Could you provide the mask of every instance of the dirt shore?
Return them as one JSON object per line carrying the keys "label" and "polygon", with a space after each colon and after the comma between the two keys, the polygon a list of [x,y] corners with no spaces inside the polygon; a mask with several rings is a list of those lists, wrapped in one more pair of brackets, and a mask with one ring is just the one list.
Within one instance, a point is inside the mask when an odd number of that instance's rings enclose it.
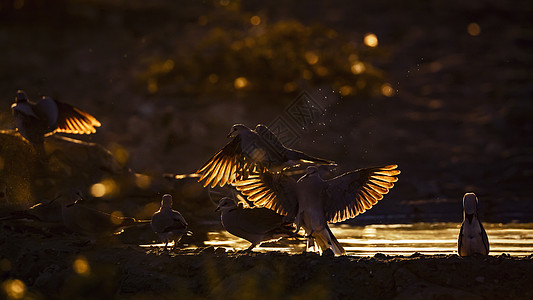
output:
{"label": "dirt shore", "polygon": [[326,257],[311,253],[292,255],[278,252],[260,253],[247,253],[228,251],[222,248],[205,247],[192,250],[163,251],[158,247],[142,248],[136,245],[113,242],[84,245],[83,240],[57,227],[46,230],[36,226],[5,222],[0,226],[1,236],[0,278],[3,282],[2,291],[5,297],[13,280],[20,280],[24,285],[27,299],[147,299],[152,298],[167,299],[355,299],[532,299],[531,275],[533,271],[533,257],[513,257],[506,255],[482,257],[461,258],[456,255],[443,255],[429,256],[416,253],[410,256],[388,256],[378,253],[372,257]]}

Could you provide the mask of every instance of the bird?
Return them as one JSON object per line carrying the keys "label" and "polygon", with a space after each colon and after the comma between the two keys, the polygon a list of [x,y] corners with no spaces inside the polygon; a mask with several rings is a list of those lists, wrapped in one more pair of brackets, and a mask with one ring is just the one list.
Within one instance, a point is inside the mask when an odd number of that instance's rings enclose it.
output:
{"label": "bird", "polygon": [[0,221],[25,219],[30,220],[42,222],[53,223],[62,223],[61,204],[57,197],[51,200],[40,202],[28,208],[23,210],[13,211],[8,215],[0,218]]}
{"label": "bird", "polygon": [[224,228],[231,234],[244,239],[252,244],[245,251],[252,251],[252,249],[264,242],[271,241],[276,241],[284,237],[295,236],[293,222],[286,222],[282,216],[269,209],[263,208],[245,208],[238,206],[234,200],[228,197],[223,197],[220,201],[216,211],[221,211],[221,222]]}
{"label": "bird", "polygon": [[77,134],[89,134],[97,132],[95,127],[100,127],[101,123],[94,117],[88,113],[76,107],[69,104],[54,100],[50,97],[44,96],[37,102],[30,101],[23,90],[18,90],[16,94],[15,101],[11,107],[17,130],[24,138],[32,144],[38,153],[45,154],[44,149],[44,138],[58,132]]}
{"label": "bird", "polygon": [[151,226],[154,232],[157,234],[161,241],[165,243],[164,249],[166,251],[169,241],[175,241],[172,250],[174,250],[181,239],[183,235],[190,233],[187,230],[188,224],[182,215],[177,211],[172,209],[173,200],[171,194],[166,194],[162,196],[160,209],[153,214],[151,220]]}
{"label": "bird", "polygon": [[75,189],[69,189],[60,195],[62,219],[65,226],[70,230],[89,237],[93,241],[121,233],[126,228],[146,224],[150,222],[149,220],[137,220],[131,217],[124,217],[104,212],[87,206],[81,203],[85,200],[81,192]]}
{"label": "bird", "polygon": [[195,173],[201,175],[197,182],[205,181],[202,185],[205,187],[209,185],[213,188],[218,185],[223,186],[231,183],[237,180],[245,179],[250,172],[263,172],[267,170],[271,172],[278,172],[286,168],[290,168],[302,164],[335,164],[330,160],[314,157],[297,150],[292,149],[285,147],[268,127],[262,124],[258,124],[253,130],[242,124],[234,124],[231,129],[227,137],[232,139],[221,149],[217,152],[200,168]]}
{"label": "bird", "polygon": [[470,192],[463,195],[463,221],[460,230],[458,241],[458,252],[461,257],[471,256],[477,254],[484,255],[488,255],[489,251],[489,242],[487,234],[478,216],[478,198],[474,193]]}
{"label": "bird", "polygon": [[297,231],[302,227],[305,231],[308,238],[308,249],[310,244],[318,244],[319,252],[323,252],[329,249],[336,255],[344,255],[345,251],[331,231],[327,224],[340,222],[353,218],[371,208],[388,193],[398,179],[400,172],[397,165],[388,165],[386,166],[365,168],[345,173],[328,180],[323,180],[316,165],[307,167],[306,174],[297,180],[281,172],[276,174],[268,172],[253,174],[246,180],[238,181],[233,184],[245,197],[259,207],[267,208],[285,216],[296,223]]}

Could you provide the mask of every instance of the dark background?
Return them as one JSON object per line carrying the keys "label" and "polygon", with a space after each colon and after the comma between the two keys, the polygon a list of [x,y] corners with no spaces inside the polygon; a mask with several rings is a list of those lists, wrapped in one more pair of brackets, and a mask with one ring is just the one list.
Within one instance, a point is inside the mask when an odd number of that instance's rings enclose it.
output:
{"label": "dark background", "polygon": [[[402,171],[399,182],[386,198],[370,212],[356,219],[361,222],[428,221],[460,221],[462,193],[473,190],[480,198],[483,220],[495,222],[531,222],[533,174],[533,4],[527,1],[331,1],[267,1],[149,1],[0,1],[0,128],[14,128],[10,108],[17,89],[24,89],[32,100],[44,95],[78,106],[96,116],[103,124],[93,136],[76,137],[103,145],[135,172],[157,177],[165,173],[191,174],[228,141],[224,138],[232,124],[241,122],[253,128],[257,123],[270,124],[284,113],[304,90],[328,109],[302,132],[293,147],[314,155],[336,160],[340,172],[371,166],[397,163]],[[179,194],[178,209],[193,194],[194,201],[207,200],[207,193],[193,180],[184,180],[187,191]],[[368,32],[378,36],[379,45],[373,48],[363,45],[363,38]],[[363,62],[367,68],[360,75],[349,71],[354,60]],[[234,82],[237,77],[247,78],[248,86],[235,89]],[[481,28],[478,35],[469,34],[468,28],[473,22]],[[384,96],[380,90],[389,83],[393,90],[393,95]],[[255,14],[262,19],[256,27],[250,21]],[[318,56],[318,63],[310,64],[313,54]]]}

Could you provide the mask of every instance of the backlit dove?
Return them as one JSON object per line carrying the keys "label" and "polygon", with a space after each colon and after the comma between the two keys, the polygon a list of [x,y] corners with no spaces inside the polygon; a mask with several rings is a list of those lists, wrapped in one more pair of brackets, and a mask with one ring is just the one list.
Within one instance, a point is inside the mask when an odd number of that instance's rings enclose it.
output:
{"label": "backlit dove", "polygon": [[489,243],[487,234],[478,216],[478,199],[474,193],[466,193],[463,198],[463,212],[464,216],[458,239],[458,252],[461,257],[471,256],[475,254],[488,255],[489,251]]}
{"label": "backlit dove", "polygon": [[174,241],[174,245],[172,249],[174,250],[179,242],[183,235],[188,233],[187,228],[188,224],[181,214],[177,211],[172,209],[173,200],[171,194],[164,194],[161,201],[161,206],[159,210],[153,214],[151,221],[151,226],[153,230],[159,237],[161,241],[165,243],[164,250],[166,250],[169,241]]}
{"label": "backlit dove", "polygon": [[252,172],[263,172],[266,170],[275,173],[287,168],[303,163],[332,164],[333,161],[314,157],[297,150],[287,148],[280,142],[273,132],[268,129],[265,125],[259,124],[252,130],[244,125],[240,124],[234,124],[228,136],[233,139],[205,163],[196,173],[201,175],[199,182],[205,180],[204,187],[210,185],[214,187],[217,185],[223,186],[234,181],[247,178],[248,174]]}
{"label": "backlit dove", "polygon": [[70,190],[60,195],[62,217],[65,226],[72,231],[86,235],[93,239],[101,238],[115,234],[121,233],[125,228],[140,225],[147,224],[150,220],[137,220],[131,217],[124,217],[117,215],[108,213],[86,206],[79,202],[83,200],[81,192],[74,190]]}
{"label": "backlit dove", "polygon": [[280,240],[283,237],[294,236],[294,228],[292,223],[284,222],[284,217],[271,210],[264,208],[243,208],[236,205],[235,201],[227,197],[225,197],[220,200],[217,210],[221,210],[221,222],[225,229],[230,233],[236,236],[244,239],[252,243],[246,250],[250,251],[255,247],[263,242]]}
{"label": "backlit dove", "polygon": [[78,134],[90,134],[96,131],[95,127],[102,126],[98,120],[88,113],[68,104],[53,100],[52,98],[44,96],[40,101],[34,103],[29,101],[24,91],[19,90],[16,95],[15,102],[11,106],[18,132],[35,147],[38,152],[44,154],[44,137],[59,132]]}
{"label": "backlit dove", "polygon": [[62,223],[61,204],[57,197],[49,201],[46,201],[38,203],[24,210],[14,211],[7,216],[0,218],[0,221],[9,220],[14,220],[25,219],[38,221],[43,222],[58,223]]}
{"label": "backlit dove", "polygon": [[395,164],[386,166],[362,169],[346,173],[328,180],[323,180],[319,174],[317,168],[313,166],[308,167],[305,174],[298,181],[282,173],[274,174],[268,172],[250,175],[248,179],[235,182],[234,186],[256,205],[271,209],[294,220],[298,228],[303,227],[308,237],[313,238],[323,252],[329,248],[337,255],[341,255],[346,252],[336,239],[329,228],[328,223],[341,222],[363,213],[374,205],[386,195],[397,180],[397,176],[400,172]]}

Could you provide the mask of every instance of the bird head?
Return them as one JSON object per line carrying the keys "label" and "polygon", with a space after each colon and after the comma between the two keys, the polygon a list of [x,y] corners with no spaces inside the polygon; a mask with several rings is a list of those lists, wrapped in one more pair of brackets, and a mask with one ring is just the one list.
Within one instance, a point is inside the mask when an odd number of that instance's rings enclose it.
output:
{"label": "bird head", "polygon": [[477,212],[478,200],[475,194],[470,192],[471,193],[466,193],[463,198],[463,205],[465,217],[469,220],[470,224],[472,221],[472,219]]}
{"label": "bird head", "polygon": [[61,205],[68,208],[71,207],[79,202],[84,200],[84,198],[81,191],[76,189],[70,189],[63,192],[57,197],[61,199]]}
{"label": "bird head", "polygon": [[228,197],[223,197],[219,202],[219,204],[215,210],[216,211],[222,210],[223,211],[229,210],[237,207],[234,200]]}
{"label": "bird head", "polygon": [[162,196],[161,205],[162,208],[171,208],[173,203],[173,199],[171,195],[170,194],[166,194]]}
{"label": "bird head", "polygon": [[16,94],[15,101],[18,102],[24,102],[28,100],[26,94],[23,90],[18,90]]}
{"label": "bird head", "polygon": [[250,131],[250,129],[244,125],[242,124],[234,124],[231,128],[231,129],[227,137],[230,138],[234,138],[242,132],[246,131]]}

